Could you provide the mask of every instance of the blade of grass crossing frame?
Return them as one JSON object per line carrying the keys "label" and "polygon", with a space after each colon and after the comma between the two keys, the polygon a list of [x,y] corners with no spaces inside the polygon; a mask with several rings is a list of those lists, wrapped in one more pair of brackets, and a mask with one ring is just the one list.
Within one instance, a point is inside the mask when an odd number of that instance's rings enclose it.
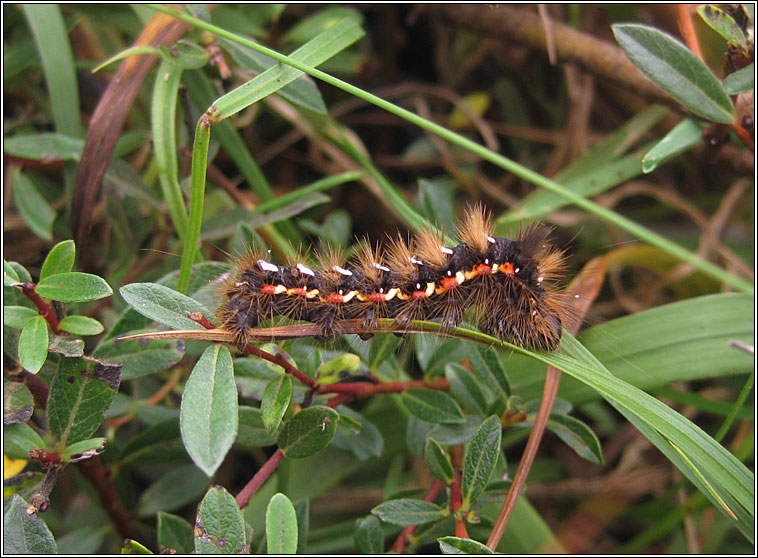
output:
{"label": "blade of grass crossing frame", "polygon": [[441,137],[454,144],[469,150],[486,160],[537,186],[561,195],[572,203],[628,232],[643,241],[659,248],[722,282],[744,292],[754,293],[753,283],[739,277],[683,248],[670,240],[641,226],[635,222],[608,209],[523,166],[464,137],[402,108],[315,68],[263,46],[244,39],[215,26],[193,17],[185,15],[159,5],[151,4],[152,8],[217,34],[254,49],[375,105]]}

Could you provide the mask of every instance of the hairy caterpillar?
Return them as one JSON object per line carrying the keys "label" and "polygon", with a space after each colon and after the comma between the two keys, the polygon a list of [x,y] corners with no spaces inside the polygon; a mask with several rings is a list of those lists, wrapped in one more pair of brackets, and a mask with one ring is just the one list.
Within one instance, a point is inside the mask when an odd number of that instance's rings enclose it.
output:
{"label": "hairy caterpillar", "polygon": [[439,320],[445,328],[457,327],[467,309],[474,308],[474,321],[487,333],[522,346],[551,350],[558,347],[562,330],[561,319],[565,307],[563,294],[551,286],[563,268],[563,253],[546,243],[550,230],[538,226],[525,229],[516,240],[491,236],[491,218],[479,205],[468,209],[457,227],[460,243],[454,247],[445,247],[442,234],[428,228],[408,243],[399,238],[391,240],[386,249],[374,248],[365,240],[360,242],[354,260],[345,264],[333,250],[318,254],[318,269],[312,269],[300,261],[278,266],[252,251],[237,260],[236,273],[222,288],[223,301],[218,310],[218,320],[240,346],[247,343],[261,322],[279,316],[318,324],[323,339],[339,334],[341,320],[360,319],[365,328],[372,329],[379,318],[392,318],[401,328],[413,320]]}

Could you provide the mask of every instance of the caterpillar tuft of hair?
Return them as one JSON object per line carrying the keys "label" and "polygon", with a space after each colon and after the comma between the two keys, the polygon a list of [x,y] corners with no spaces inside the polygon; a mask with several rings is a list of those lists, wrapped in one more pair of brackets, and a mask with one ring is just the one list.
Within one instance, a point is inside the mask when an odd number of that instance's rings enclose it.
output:
{"label": "caterpillar tuft of hair", "polygon": [[222,288],[223,301],[218,311],[221,327],[230,332],[238,345],[243,346],[254,337],[256,325],[278,316],[319,324],[322,338],[327,339],[339,334],[341,320],[360,319],[363,327],[369,330],[376,327],[378,318],[391,318],[402,328],[412,320],[439,320],[443,328],[457,327],[468,309],[473,309],[473,321],[486,333],[521,346],[547,350],[556,349],[560,343],[566,296],[554,286],[564,268],[563,252],[548,244],[549,229],[539,226],[528,227],[514,240],[492,236],[491,217],[480,205],[468,209],[457,227],[460,243],[454,247],[445,247],[442,234],[431,229],[424,230],[408,243],[401,238],[392,239],[386,249],[375,248],[366,240],[359,242],[354,259],[345,264],[337,252],[330,250],[318,255],[318,264],[314,270],[298,259],[285,265],[274,264],[252,250],[236,260],[236,271]]}

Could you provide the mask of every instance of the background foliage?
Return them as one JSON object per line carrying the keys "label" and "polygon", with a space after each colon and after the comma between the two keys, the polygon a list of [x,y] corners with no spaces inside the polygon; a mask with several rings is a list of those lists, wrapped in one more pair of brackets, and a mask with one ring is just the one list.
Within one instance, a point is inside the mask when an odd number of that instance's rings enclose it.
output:
{"label": "background foliage", "polygon": [[[4,357],[5,551],[84,553],[126,550],[196,552],[484,552],[536,416],[547,363],[565,371],[543,443],[497,550],[502,552],[747,553],[753,548],[754,490],[753,357],[742,349],[753,344],[754,197],[752,11],[657,6],[446,6],[192,5],[190,26],[141,5],[4,5]],[[309,338],[261,346],[268,361],[213,342],[181,339],[119,340],[119,336],[161,329],[204,329],[188,312],[214,316],[219,278],[229,271],[229,256],[252,244],[272,250],[274,260],[333,244],[349,254],[356,236],[378,240],[435,222],[453,236],[455,217],[473,200],[484,200],[502,236],[535,218],[555,226],[556,242],[570,254],[569,278],[596,256],[605,256],[604,284],[577,339],[566,334],[561,354],[532,354],[480,345],[469,339],[379,334],[368,343],[350,335],[326,345]]]}

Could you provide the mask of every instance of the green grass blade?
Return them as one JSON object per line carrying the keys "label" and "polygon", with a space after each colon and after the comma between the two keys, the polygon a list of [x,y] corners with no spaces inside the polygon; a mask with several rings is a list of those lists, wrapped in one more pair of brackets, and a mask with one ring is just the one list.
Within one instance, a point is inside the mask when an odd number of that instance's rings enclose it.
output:
{"label": "green grass blade", "polygon": [[191,268],[196,256],[202,223],[206,178],[208,151],[210,139],[210,126],[202,116],[196,127],[193,149],[191,177],[191,196],[189,217],[180,267],[180,272],[176,290],[182,293],[186,293],[189,284]]}
{"label": "green grass blade", "polygon": [[59,6],[52,4],[21,4],[35,39],[41,57],[52,108],[56,130],[60,133],[75,137],[81,137],[82,131],[80,120],[80,110],[78,85],[70,43]]}

